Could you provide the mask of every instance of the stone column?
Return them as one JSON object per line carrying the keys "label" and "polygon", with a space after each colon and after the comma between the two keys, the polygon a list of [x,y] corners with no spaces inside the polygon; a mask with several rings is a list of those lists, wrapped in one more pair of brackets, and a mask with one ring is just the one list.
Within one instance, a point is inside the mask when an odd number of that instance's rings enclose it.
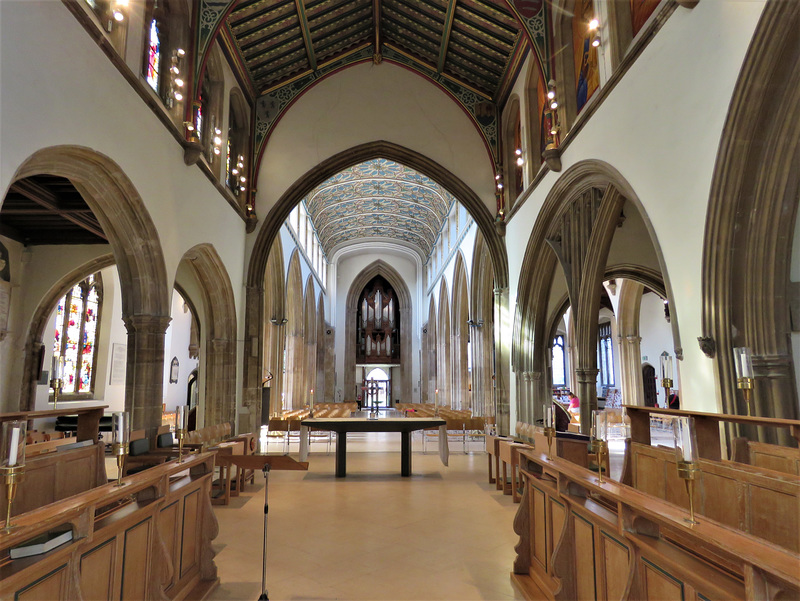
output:
{"label": "stone column", "polygon": [[247,431],[254,432],[260,421],[261,409],[261,386],[263,353],[262,342],[263,330],[262,321],[264,296],[263,289],[259,287],[249,286],[246,289],[243,370],[243,394],[242,398],[243,406],[247,408],[249,415],[246,424],[244,417],[240,417],[240,431]]}
{"label": "stone column", "polygon": [[[753,397],[751,401],[751,408],[753,416],[765,416],[781,419],[796,419],[795,414],[790,405],[785,399],[794,399],[794,367],[791,355],[785,354],[773,354],[771,355],[753,355],[754,384]],[[794,446],[795,442],[790,433],[788,428],[763,428],[758,428],[758,437],[752,436],[753,432],[748,433],[752,439],[767,443],[788,446]],[[747,415],[746,404],[741,392],[737,389],[737,403],[740,415]]]}
{"label": "stone column", "polygon": [[519,400],[517,409],[518,411],[517,420],[526,423],[532,423],[534,397],[532,388],[533,384],[531,372],[526,371],[521,373],[522,379],[518,387],[517,396]]}
{"label": "stone column", "polygon": [[625,404],[636,405],[642,405],[644,400],[640,397],[643,391],[641,364],[641,336],[629,335],[627,336],[621,336],[619,341],[620,357],[621,385],[622,402]]}
{"label": "stone column", "polygon": [[508,316],[508,307],[509,303],[508,288],[494,288],[495,300],[494,304],[495,310],[494,321],[495,349],[495,399],[497,429],[499,434],[508,435],[510,427],[510,410],[508,386],[510,374],[510,337],[507,332],[503,332],[502,324],[510,323]]}
{"label": "stone column", "polygon": [[[205,425],[214,425],[229,422],[232,427],[236,427],[235,386],[235,347],[232,341],[217,338],[208,341],[206,357],[206,385],[205,408]],[[239,431],[254,431],[245,428],[251,424],[241,424],[244,429]]]}
{"label": "stone column", "polygon": [[551,402],[552,398],[552,394],[550,390],[542,390],[547,383],[546,378],[543,378],[542,372],[530,372],[530,390],[531,406],[530,423],[537,425],[538,420],[543,420],[544,411],[543,407]]}
{"label": "stone column", "polygon": [[589,435],[591,423],[591,414],[593,410],[597,409],[597,376],[600,371],[596,368],[578,368],[576,371],[578,381],[577,394],[580,400],[581,433]]}
{"label": "stone column", "polygon": [[164,370],[164,358],[165,332],[172,318],[168,316],[140,315],[123,316],[127,334],[127,358],[125,408],[131,415],[131,429],[145,429],[147,435],[151,440],[155,440],[156,431],[161,424]]}

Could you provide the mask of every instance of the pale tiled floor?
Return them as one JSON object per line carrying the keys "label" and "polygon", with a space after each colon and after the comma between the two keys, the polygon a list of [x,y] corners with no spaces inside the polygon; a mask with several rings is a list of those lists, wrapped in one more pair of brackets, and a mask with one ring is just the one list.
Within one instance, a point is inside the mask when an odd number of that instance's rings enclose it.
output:
{"label": "pale tiled floor", "polygon": [[[313,445],[308,472],[274,472],[270,473],[267,572],[267,587],[271,601],[308,599],[313,600],[496,600],[521,599],[509,581],[517,538],[511,526],[518,506],[487,483],[487,457],[478,443],[473,443],[474,454],[464,456],[461,444],[451,443],[450,467],[444,468],[435,452],[423,456],[420,438],[415,438],[411,478],[400,477],[399,435],[368,434],[348,438],[348,476],[342,480],[334,477],[334,454],[326,455],[323,443]],[[257,599],[261,591],[261,559],[264,493],[262,474],[256,474],[256,487],[250,486],[227,507],[215,507],[221,531],[214,544],[221,583],[209,598],[217,600]]]}

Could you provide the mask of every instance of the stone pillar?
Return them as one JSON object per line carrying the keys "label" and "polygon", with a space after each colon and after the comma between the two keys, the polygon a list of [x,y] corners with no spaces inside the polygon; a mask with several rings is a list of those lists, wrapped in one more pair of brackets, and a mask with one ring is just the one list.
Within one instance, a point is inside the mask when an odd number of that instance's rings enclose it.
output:
{"label": "stone pillar", "polygon": [[[787,400],[794,398],[795,375],[791,354],[773,354],[771,355],[756,355],[752,357],[755,385],[751,407],[754,416],[784,419],[797,419],[795,410]],[[763,428],[758,428],[757,437],[752,435],[756,432],[744,432],[752,439],[767,443],[788,446],[796,446],[795,442],[787,428]],[[736,388],[738,413],[747,416],[746,404],[741,392]]]}
{"label": "stone pillar", "polygon": [[510,367],[510,338],[509,333],[503,331],[503,324],[510,324],[512,320],[508,319],[508,311],[509,299],[508,288],[494,288],[494,308],[495,362],[495,395],[496,421],[498,433],[502,435],[509,435],[510,421],[509,387]]}
{"label": "stone pillar", "polygon": [[543,407],[551,402],[552,398],[552,394],[550,390],[543,390],[543,387],[547,385],[547,380],[543,376],[542,372],[530,372],[530,392],[531,404],[530,423],[537,425],[539,420],[543,421],[544,411]]}
{"label": "stone pillar", "polygon": [[527,371],[522,373],[520,385],[518,385],[517,396],[519,400],[518,405],[518,411],[517,420],[526,423],[532,423],[534,398],[532,386],[533,386],[532,373]]}
{"label": "stone pillar", "polygon": [[[235,347],[232,341],[217,338],[208,341],[205,364],[206,378],[205,413],[205,425],[212,425],[229,422],[232,427],[236,427],[235,386]],[[241,424],[245,429],[249,424]]]}
{"label": "stone pillar", "polygon": [[596,368],[578,368],[576,371],[578,381],[577,394],[580,400],[580,409],[581,433],[588,435],[590,431],[592,410],[597,409],[597,376],[600,371]]}
{"label": "stone pillar", "polygon": [[165,332],[172,318],[168,316],[140,315],[123,316],[127,334],[127,356],[125,410],[130,413],[132,429],[144,429],[151,440],[155,440],[156,431],[161,424],[164,370],[164,358]]}
{"label": "stone pillar", "polygon": [[262,345],[263,328],[262,322],[264,295],[262,287],[248,286],[246,290],[243,371],[243,394],[242,399],[243,405],[248,411],[248,416],[240,416],[239,430],[243,432],[249,431],[255,432],[260,422],[261,408],[261,389],[263,350]]}
{"label": "stone pillar", "polygon": [[638,405],[643,405],[643,400],[641,396],[643,392],[641,362],[641,336],[629,335],[627,336],[621,336],[619,341],[620,357],[621,387],[622,400],[623,404]]}

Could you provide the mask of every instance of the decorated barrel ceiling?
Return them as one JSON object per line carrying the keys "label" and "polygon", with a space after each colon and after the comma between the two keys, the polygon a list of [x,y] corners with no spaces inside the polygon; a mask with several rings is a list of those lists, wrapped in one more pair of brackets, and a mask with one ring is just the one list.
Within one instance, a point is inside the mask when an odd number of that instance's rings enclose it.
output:
{"label": "decorated barrel ceiling", "polygon": [[412,169],[387,159],[373,159],[349,168],[328,179],[312,191],[305,199],[305,204],[326,255],[330,257],[335,248],[367,238],[381,238],[403,242],[413,246],[425,257],[429,255],[445,220],[455,202],[454,197],[438,184]]}

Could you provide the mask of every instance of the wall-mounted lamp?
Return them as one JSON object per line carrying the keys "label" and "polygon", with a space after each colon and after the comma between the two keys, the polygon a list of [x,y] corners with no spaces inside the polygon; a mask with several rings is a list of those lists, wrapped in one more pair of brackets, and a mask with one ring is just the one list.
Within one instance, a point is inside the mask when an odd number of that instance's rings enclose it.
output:
{"label": "wall-mounted lamp", "polygon": [[115,5],[112,11],[112,14],[115,21],[120,22],[124,20],[125,16],[123,9],[126,9],[128,6],[128,0],[116,0]]}
{"label": "wall-mounted lamp", "polygon": [[220,155],[221,151],[221,146],[222,142],[221,133],[222,133],[220,129],[215,127],[214,130],[215,135],[213,139],[213,151],[214,155]]}
{"label": "wall-mounted lamp", "polygon": [[599,35],[596,35],[592,40],[591,45],[596,48],[600,46],[601,41]]}
{"label": "wall-mounted lamp", "polygon": [[517,157],[516,162],[517,166],[523,166],[524,164],[523,152],[521,148],[516,148],[515,153]]}
{"label": "wall-mounted lamp", "polygon": [[589,21],[588,26],[588,30],[590,31],[594,31],[598,29],[599,25],[599,20],[596,18],[594,18]]}

